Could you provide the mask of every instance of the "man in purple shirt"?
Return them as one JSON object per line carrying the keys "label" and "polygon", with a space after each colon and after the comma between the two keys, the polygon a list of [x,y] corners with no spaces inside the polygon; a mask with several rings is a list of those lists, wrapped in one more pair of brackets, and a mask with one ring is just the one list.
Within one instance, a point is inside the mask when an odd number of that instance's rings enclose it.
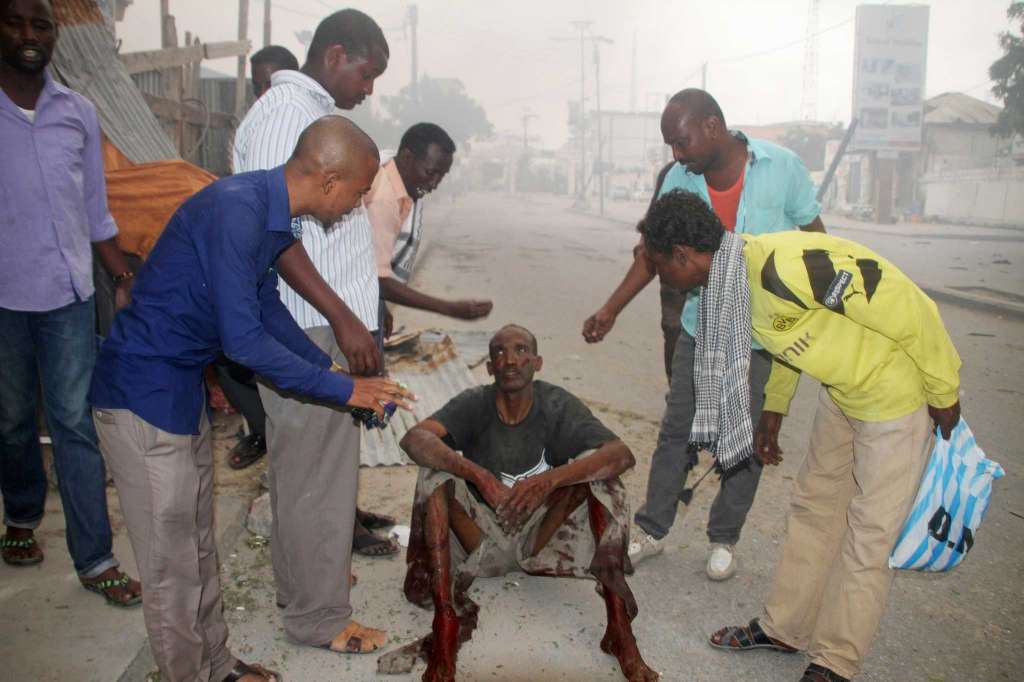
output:
{"label": "man in purple shirt", "polygon": [[92,280],[92,247],[117,284],[117,304],[127,304],[132,275],[114,240],[118,230],[107,208],[100,135],[95,109],[84,97],[54,82],[45,70],[55,46],[57,29],[49,2],[42,0],[0,0],[0,150],[0,281],[0,459],[0,492],[3,498],[6,533],[0,541],[0,555],[8,565],[31,565],[43,561],[43,553],[32,534],[42,520],[47,485],[35,422],[40,381],[66,521],[66,540],[82,586],[101,594],[114,606],[132,606],[142,601],[139,583],[121,572],[114,557],[105,486],[106,476],[87,399],[96,353],[94,292]]}

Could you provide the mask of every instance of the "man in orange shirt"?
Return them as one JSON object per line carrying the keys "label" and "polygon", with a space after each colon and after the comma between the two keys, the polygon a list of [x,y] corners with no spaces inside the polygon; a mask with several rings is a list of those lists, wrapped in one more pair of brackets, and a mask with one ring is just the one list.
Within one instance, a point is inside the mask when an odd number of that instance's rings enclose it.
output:
{"label": "man in orange shirt", "polygon": [[[664,142],[671,147],[675,164],[665,176],[659,195],[679,188],[695,193],[709,205],[728,231],[756,234],[799,228],[806,231],[824,231],[814,186],[803,163],[793,152],[763,140],[752,139],[727,127],[724,114],[715,99],[704,90],[686,89],[671,97],[662,114],[661,126]],[[671,529],[689,472],[697,460],[695,449],[688,446],[694,412],[693,353],[700,289],[685,292],[680,300],[682,332],[676,342],[670,375],[670,388],[651,468],[645,502],[636,514],[629,554],[634,565],[663,551],[662,540]],[[733,576],[737,566],[733,551],[755,495],[761,470],[757,461],[726,474],[710,511],[707,529],[709,547],[706,571],[711,580],[725,580]],[[611,330],[619,313],[654,277],[655,271],[644,250],[638,248],[628,274],[602,307],[584,322],[583,335],[588,343],[598,343]],[[755,345],[750,368],[752,414],[755,425],[760,414],[771,359]]]}
{"label": "man in orange shirt", "polygon": [[441,127],[431,123],[417,123],[403,134],[396,156],[382,165],[364,202],[372,228],[374,248],[382,300],[459,319],[471,320],[488,316],[493,304],[488,300],[445,300],[421,292],[408,285],[414,266],[422,235],[422,198],[437,188],[452,166],[456,145]]}

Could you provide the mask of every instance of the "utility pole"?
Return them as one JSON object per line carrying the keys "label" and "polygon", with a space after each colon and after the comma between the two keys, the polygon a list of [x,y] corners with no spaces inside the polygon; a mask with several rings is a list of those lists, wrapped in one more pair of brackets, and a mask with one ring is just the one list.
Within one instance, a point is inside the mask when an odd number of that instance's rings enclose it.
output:
{"label": "utility pole", "polygon": [[630,113],[636,113],[636,86],[637,64],[636,53],[637,55],[636,38],[636,31],[634,31],[632,43],[631,64],[630,98]]}
{"label": "utility pole", "polygon": [[411,34],[411,74],[410,89],[411,97],[414,102],[418,101],[418,65],[417,42],[417,33],[418,11],[417,5],[411,4],[408,8],[408,22]]}
{"label": "utility pole", "polygon": [[801,108],[801,116],[803,120],[809,121],[817,119],[817,83],[818,67],[817,40],[820,4],[818,0],[809,0],[807,20],[805,31],[803,82]]}
{"label": "utility pole", "polygon": [[708,62],[704,62],[702,66],[701,89],[707,92],[707,78]]}
{"label": "utility pole", "polygon": [[272,27],[271,20],[271,11],[272,7],[271,0],[263,0],[264,6],[263,29],[263,47],[267,46],[271,44],[271,31]]}
{"label": "utility pole", "polygon": [[[238,56],[237,67],[236,93],[235,110],[235,116],[240,122],[245,112],[246,96],[246,66],[247,56],[243,54]],[[243,41],[247,40],[248,18],[249,0],[239,0],[239,7],[238,40]]]}
{"label": "utility pole", "polygon": [[527,110],[522,115],[521,119],[523,130],[523,145],[524,151],[528,150],[529,145],[528,140],[528,124],[530,119],[536,118],[536,116]]}
{"label": "utility pole", "polygon": [[585,103],[585,53],[584,49],[585,33],[591,22],[582,20],[570,22],[572,26],[578,30],[579,34],[580,60],[580,88],[579,111],[579,143],[580,147],[579,172],[576,183],[577,187],[578,201],[582,203],[585,202],[585,184],[586,168],[585,161],[586,155],[585,150],[586,128]]}
{"label": "utility pole", "polygon": [[597,127],[597,157],[595,161],[595,173],[598,179],[599,199],[599,209],[600,215],[604,215],[605,205],[605,193],[603,147],[602,118],[600,92],[600,43],[612,44],[612,40],[602,36],[591,36],[594,50],[593,55],[595,70],[595,88]]}

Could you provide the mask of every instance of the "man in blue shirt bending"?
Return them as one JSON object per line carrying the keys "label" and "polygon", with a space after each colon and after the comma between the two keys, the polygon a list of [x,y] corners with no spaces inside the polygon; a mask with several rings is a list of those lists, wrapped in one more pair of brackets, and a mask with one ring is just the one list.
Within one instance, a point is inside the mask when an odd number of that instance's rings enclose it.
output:
{"label": "man in blue shirt bending", "polygon": [[300,137],[294,153],[285,166],[220,179],[191,198],[174,214],[138,276],[131,305],[119,313],[100,352],[91,390],[96,428],[116,485],[142,581],[146,629],[163,680],[218,682],[222,680],[277,681],[280,677],[258,666],[241,663],[227,650],[213,531],[213,469],[209,423],[204,406],[203,369],[221,352],[280,388],[328,405],[371,408],[383,415],[382,404],[392,401],[404,406],[408,392],[384,378],[352,378],[341,372],[341,365],[317,347],[296,324],[278,297],[275,262],[300,246],[292,219],[306,214],[330,225],[354,208],[369,189],[379,165],[378,151],[370,138],[345,118],[330,115],[311,124]]}
{"label": "man in blue shirt bending", "polygon": [[[710,94],[700,89],[684,89],[672,97],[662,113],[661,128],[665,144],[670,146],[676,163],[669,169],[659,190],[661,195],[678,188],[701,196],[730,232],[757,234],[794,229],[824,232],[813,182],[799,157],[788,149],[729,130],[720,106]],[[700,290],[696,288],[680,296],[662,295],[663,330],[672,327],[665,317],[680,317],[682,331],[676,340],[669,373],[670,389],[650,472],[645,502],[635,515],[636,528],[628,551],[634,565],[662,551],[662,540],[672,527],[690,468],[697,463],[697,452],[688,445],[695,408],[693,381],[694,346]],[[707,532],[710,543],[706,571],[711,580],[726,580],[736,573],[734,549],[757,489],[762,465],[752,457],[748,465],[726,474],[710,510]],[[588,343],[600,342],[612,328],[619,313],[656,275],[642,247],[637,249],[629,272],[604,305],[584,322],[583,335]],[[751,357],[752,418],[758,422],[771,361],[758,345]]]}

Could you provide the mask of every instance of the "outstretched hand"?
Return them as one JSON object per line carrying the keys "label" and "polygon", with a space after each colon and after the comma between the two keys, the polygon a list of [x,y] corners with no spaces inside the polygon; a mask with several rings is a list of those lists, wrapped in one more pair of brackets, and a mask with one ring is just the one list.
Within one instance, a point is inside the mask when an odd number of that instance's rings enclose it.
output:
{"label": "outstretched hand", "polygon": [[554,488],[554,483],[551,478],[543,474],[539,474],[525,479],[518,480],[512,488],[506,500],[496,509],[499,523],[506,534],[512,535],[520,530],[536,509],[544,503]]}
{"label": "outstretched hand", "polygon": [[416,396],[396,382],[382,377],[360,378],[353,377],[353,391],[347,403],[348,407],[359,407],[373,410],[381,418],[385,418],[384,405],[391,402],[406,410],[412,410],[407,400],[416,401]]}
{"label": "outstretched hand", "polygon": [[583,325],[582,334],[587,343],[597,343],[603,340],[606,334],[610,332],[616,321],[616,315],[602,307],[596,312],[585,320]]}
{"label": "outstretched hand", "polygon": [[492,310],[493,306],[493,302],[489,300],[461,300],[455,301],[450,304],[450,316],[459,319],[470,320],[482,318],[488,316]]}
{"label": "outstretched hand", "polygon": [[776,465],[782,462],[782,456],[783,452],[778,442],[778,437],[783,419],[783,414],[763,410],[754,436],[754,454],[763,465]]}
{"label": "outstretched hand", "polygon": [[948,441],[951,437],[953,430],[960,421],[961,411],[959,400],[957,403],[945,408],[940,408],[929,405],[928,410],[929,414],[936,425],[940,430],[943,439]]}

